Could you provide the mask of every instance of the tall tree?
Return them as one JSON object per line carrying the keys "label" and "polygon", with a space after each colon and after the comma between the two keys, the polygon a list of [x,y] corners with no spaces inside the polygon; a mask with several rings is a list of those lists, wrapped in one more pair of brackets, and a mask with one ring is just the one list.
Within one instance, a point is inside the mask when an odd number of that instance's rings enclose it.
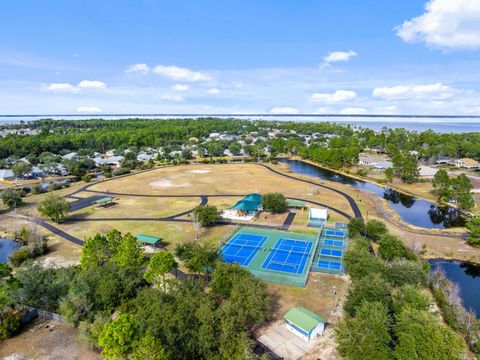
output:
{"label": "tall tree", "polygon": [[427,311],[405,308],[397,317],[397,322],[395,328],[395,334],[397,338],[397,344],[394,352],[395,358],[399,360],[422,359],[451,360],[465,358],[465,342],[454,331],[447,326],[439,322],[432,314]]}
{"label": "tall tree", "polygon": [[148,264],[148,267],[144,274],[145,280],[149,282],[162,282],[165,292],[166,288],[165,274],[179,267],[172,253],[165,251],[159,251],[152,256]]}
{"label": "tall tree", "polygon": [[70,209],[70,206],[67,201],[63,198],[51,193],[39,204],[38,210],[42,216],[46,217],[52,220],[57,223],[63,221],[67,215]]}
{"label": "tall tree", "polygon": [[334,334],[337,345],[337,349],[342,356],[347,360],[383,360],[392,359],[392,355],[390,347],[392,340],[390,334],[390,328],[391,320],[388,314],[388,309],[384,304],[377,302],[369,302],[365,301],[358,307],[356,317],[345,316],[334,329]]}

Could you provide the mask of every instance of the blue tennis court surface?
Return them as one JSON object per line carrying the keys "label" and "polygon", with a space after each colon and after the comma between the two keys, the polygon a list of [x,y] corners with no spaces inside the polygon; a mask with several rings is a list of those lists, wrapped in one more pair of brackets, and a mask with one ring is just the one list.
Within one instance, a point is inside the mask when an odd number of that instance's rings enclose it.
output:
{"label": "blue tennis court surface", "polygon": [[324,245],[329,245],[334,246],[343,247],[344,243],[342,240],[324,239],[323,242]]}
{"label": "blue tennis court surface", "polygon": [[322,256],[337,257],[342,257],[343,253],[343,251],[342,250],[338,250],[326,248],[322,248],[320,251],[320,255]]}
{"label": "blue tennis court surface", "polygon": [[307,241],[289,239],[285,238],[279,238],[262,266],[262,269],[266,269],[296,274],[302,274],[306,264],[312,248],[312,243]]}
{"label": "blue tennis court surface", "polygon": [[346,234],[342,231],[330,230],[325,230],[325,235],[328,236],[335,237],[339,237],[343,238],[345,235]]}
{"label": "blue tennis court surface", "polygon": [[323,260],[319,260],[318,263],[318,267],[321,269],[327,269],[340,270],[342,265],[341,264],[340,262],[330,261]]}
{"label": "blue tennis court surface", "polygon": [[248,265],[255,256],[265,242],[267,238],[266,236],[255,235],[251,234],[239,233],[232,238],[221,248],[221,252],[224,262],[231,263],[237,263],[244,266]]}

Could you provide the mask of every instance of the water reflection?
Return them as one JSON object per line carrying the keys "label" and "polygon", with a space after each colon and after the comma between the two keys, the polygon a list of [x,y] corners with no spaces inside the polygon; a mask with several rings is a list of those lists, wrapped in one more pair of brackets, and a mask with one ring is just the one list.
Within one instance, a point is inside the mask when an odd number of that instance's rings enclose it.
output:
{"label": "water reflection", "polygon": [[305,162],[297,160],[283,159],[278,160],[289,165],[291,172],[315,177],[326,180],[335,181],[344,184],[350,185],[362,191],[366,191],[374,194],[386,200],[392,209],[406,222],[419,227],[430,228],[446,228],[464,226],[465,220],[458,211],[454,208],[446,206],[438,206],[428,201],[416,198],[412,196],[404,194],[390,188],[385,188],[368,182],[357,180],[348,176],[315,166]]}

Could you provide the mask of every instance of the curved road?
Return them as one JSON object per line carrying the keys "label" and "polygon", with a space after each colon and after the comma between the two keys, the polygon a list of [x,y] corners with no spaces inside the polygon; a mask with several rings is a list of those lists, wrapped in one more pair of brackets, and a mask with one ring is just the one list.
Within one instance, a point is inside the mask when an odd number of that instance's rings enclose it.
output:
{"label": "curved road", "polygon": [[[287,178],[321,187],[332,191],[340,195],[346,199],[351,207],[355,217],[362,218],[361,212],[358,206],[352,197],[343,191],[312,181],[298,178],[294,176],[283,173],[263,164],[254,164],[262,167],[276,174]],[[186,219],[179,219],[179,217],[192,213],[195,209],[191,209],[180,213],[166,217],[160,218],[148,218],[144,217],[130,218],[102,218],[88,219],[71,217],[65,221],[156,221],[179,222],[191,222]],[[244,194],[210,194],[212,195],[198,194],[169,195],[137,194],[110,192],[107,194],[117,196],[172,198],[187,198],[198,197],[202,200],[199,205],[207,205],[209,197],[240,197]],[[162,166],[116,177],[102,180],[98,182],[87,184],[81,187],[70,194],[66,195],[65,198],[79,199],[75,195],[81,192],[102,193],[106,192],[88,189],[92,186],[100,184],[121,178],[156,170],[162,168],[171,166]],[[84,241],[73,236],[59,229],[53,225],[39,218],[36,218],[32,221],[68,241],[79,245],[83,245]],[[349,219],[353,218],[348,213],[319,202],[301,198],[288,197],[291,199],[305,202],[325,207]],[[229,222],[231,225],[235,222]]]}

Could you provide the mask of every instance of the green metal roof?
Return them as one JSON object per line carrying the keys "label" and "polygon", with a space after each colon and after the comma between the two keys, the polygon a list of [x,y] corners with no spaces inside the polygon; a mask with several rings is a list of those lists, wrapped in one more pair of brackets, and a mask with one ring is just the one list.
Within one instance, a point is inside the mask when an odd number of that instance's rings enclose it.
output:
{"label": "green metal roof", "polygon": [[262,195],[256,193],[252,193],[245,196],[243,200],[251,201],[255,201],[256,202],[261,203],[262,199]]}
{"label": "green metal roof", "polygon": [[320,322],[325,323],[326,319],[314,313],[308,309],[304,307],[294,307],[285,314],[284,319],[288,321],[298,327],[307,332],[309,332]]}
{"label": "green metal roof", "polygon": [[163,238],[154,236],[142,234],[139,234],[135,236],[138,242],[146,243],[150,245],[154,245],[158,242],[162,240],[162,239]]}
{"label": "green metal roof", "polygon": [[305,204],[307,204],[303,201],[291,200],[287,200],[287,205],[290,207],[305,207]]}
{"label": "green metal roof", "polygon": [[104,197],[94,201],[95,204],[102,204],[113,200],[113,198],[111,197]]}
{"label": "green metal roof", "polygon": [[243,199],[238,201],[235,205],[230,208],[236,210],[248,211],[252,211],[256,210],[261,206],[262,196],[259,194],[248,194],[250,195],[246,195]]}

